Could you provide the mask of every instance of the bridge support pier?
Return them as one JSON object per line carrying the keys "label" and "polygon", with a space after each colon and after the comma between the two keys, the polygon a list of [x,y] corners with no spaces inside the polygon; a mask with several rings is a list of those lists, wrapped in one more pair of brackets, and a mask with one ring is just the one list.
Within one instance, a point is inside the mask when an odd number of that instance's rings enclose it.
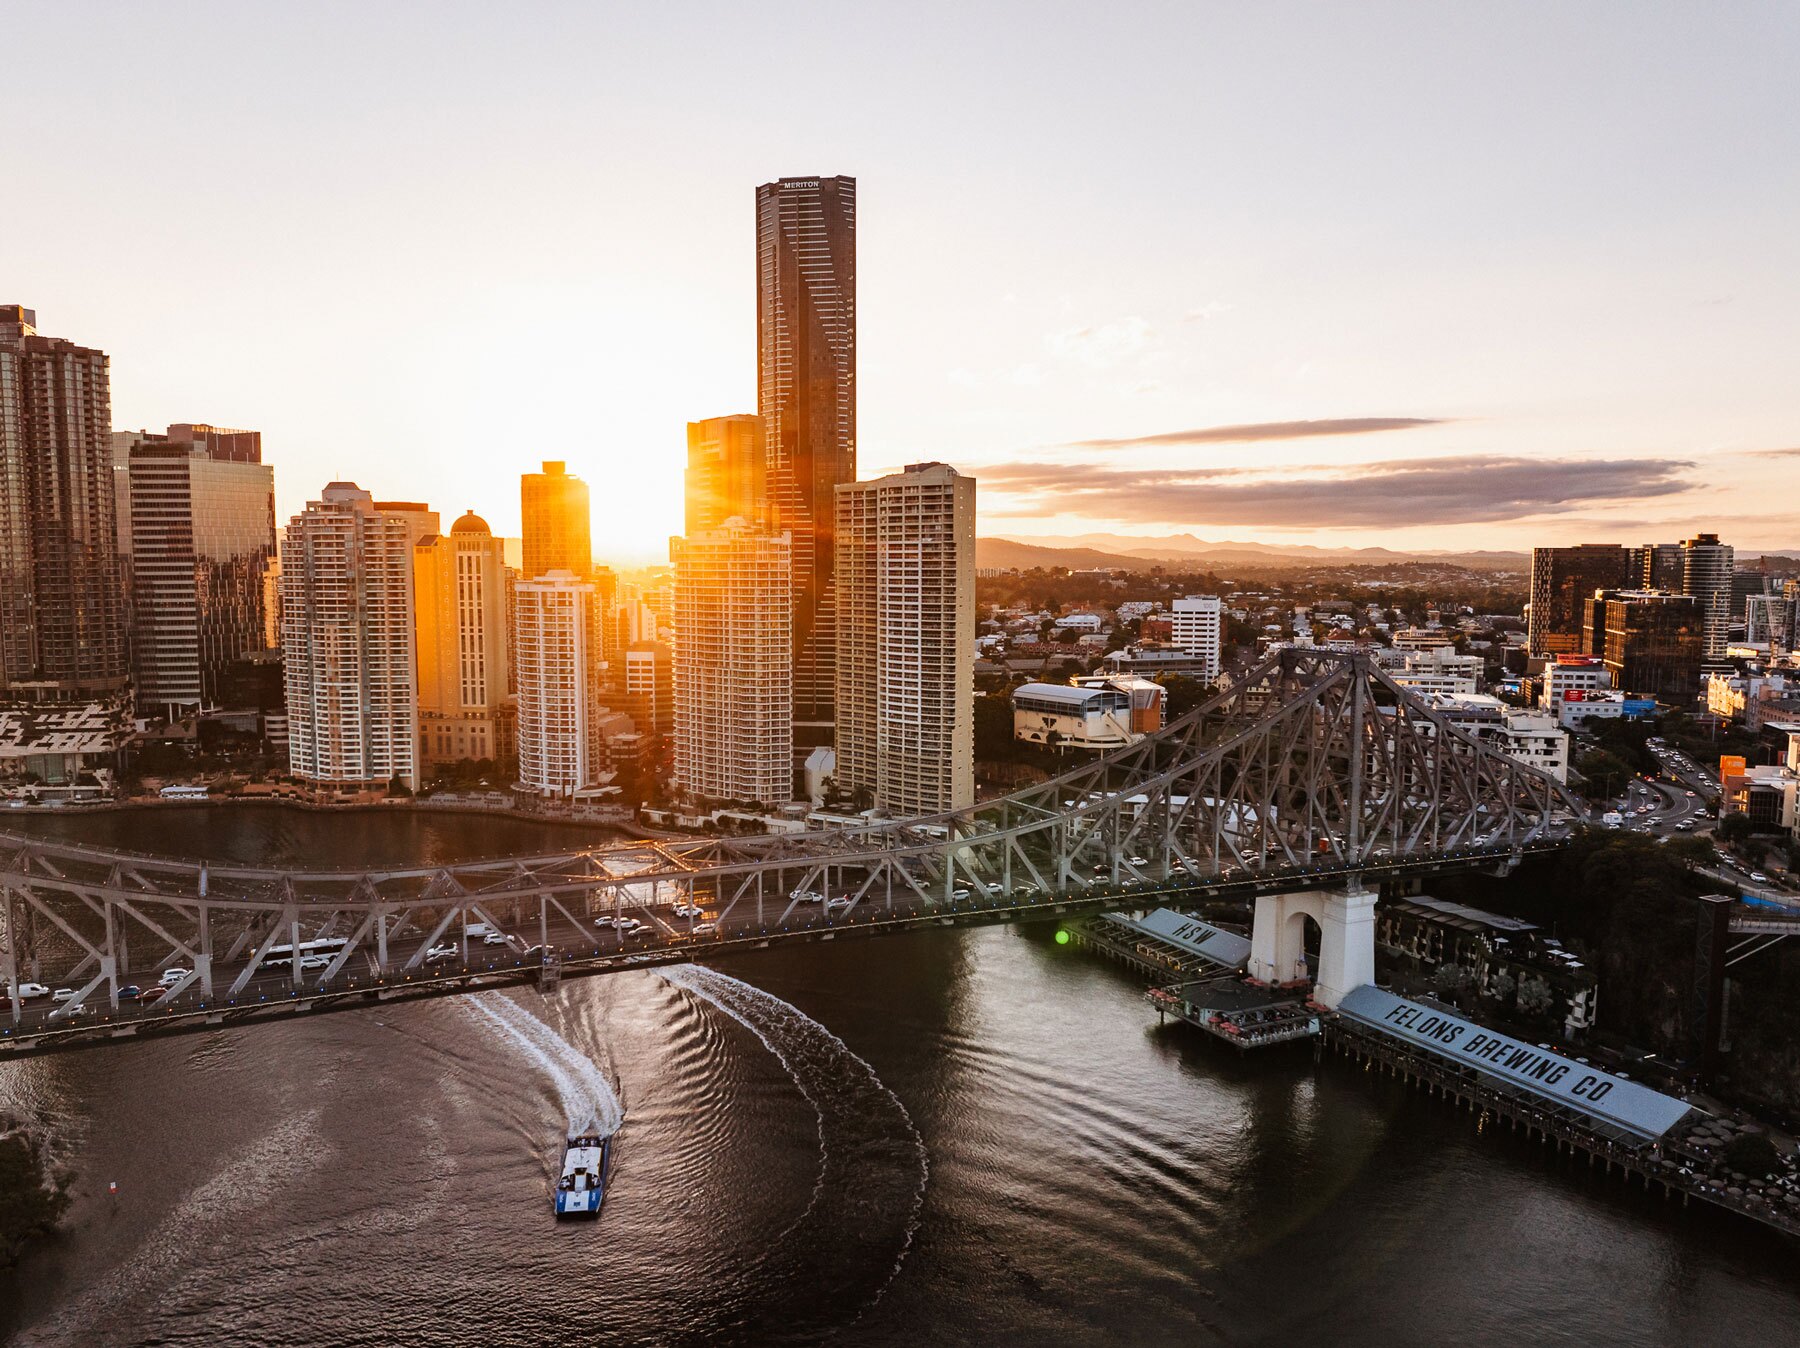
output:
{"label": "bridge support pier", "polygon": [[1307,980],[1310,976],[1305,953],[1305,920],[1311,918],[1320,928],[1320,948],[1313,1000],[1334,1009],[1353,988],[1374,982],[1374,911],[1377,895],[1353,879],[1345,889],[1325,892],[1300,892],[1257,896],[1248,972],[1251,978],[1277,986]]}

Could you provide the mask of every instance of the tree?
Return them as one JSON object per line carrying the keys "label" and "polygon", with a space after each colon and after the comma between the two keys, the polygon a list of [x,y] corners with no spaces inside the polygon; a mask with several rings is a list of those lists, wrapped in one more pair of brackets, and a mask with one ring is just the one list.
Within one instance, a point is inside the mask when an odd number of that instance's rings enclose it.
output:
{"label": "tree", "polygon": [[1724,816],[1720,821],[1716,830],[1717,835],[1723,842],[1739,842],[1749,837],[1753,830],[1751,822],[1745,813],[1732,813]]}
{"label": "tree", "polygon": [[1609,751],[1600,748],[1583,755],[1575,766],[1584,779],[1580,791],[1590,799],[1608,799],[1622,791],[1635,775],[1630,765]]}
{"label": "tree", "polygon": [[1456,963],[1445,963],[1438,966],[1433,975],[1433,985],[1438,992],[1453,1000],[1469,986],[1471,979],[1470,971]]}
{"label": "tree", "polygon": [[1504,1005],[1516,994],[1517,982],[1511,975],[1502,971],[1495,974],[1489,981],[1487,991],[1496,1004]]}
{"label": "tree", "polygon": [[1527,1016],[1541,1016],[1550,1012],[1554,1005],[1554,995],[1548,980],[1528,975],[1521,980],[1517,994],[1517,1006],[1520,1013]]}
{"label": "tree", "polygon": [[1688,868],[1710,864],[1716,860],[1716,850],[1711,840],[1703,836],[1687,835],[1672,838],[1665,846],[1669,855]]}
{"label": "tree", "polygon": [[1753,1178],[1762,1178],[1772,1173],[1779,1164],[1779,1153],[1767,1136],[1759,1133],[1739,1133],[1724,1147],[1724,1160],[1729,1169]]}

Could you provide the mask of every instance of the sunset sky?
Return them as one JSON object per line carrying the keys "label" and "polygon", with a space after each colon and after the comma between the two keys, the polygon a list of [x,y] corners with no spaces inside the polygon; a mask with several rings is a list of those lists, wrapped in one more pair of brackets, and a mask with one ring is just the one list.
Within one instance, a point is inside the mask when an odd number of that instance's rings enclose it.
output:
{"label": "sunset sky", "polygon": [[263,430],[284,519],[334,476],[517,531],[519,472],[559,457],[594,484],[597,554],[622,561],[657,560],[679,526],[685,421],[755,408],[753,188],[784,173],[858,177],[860,458],[863,476],[934,457],[979,475],[983,534],[1194,533],[1209,539],[1455,548],[1663,538],[1706,527],[1747,548],[1800,547],[1800,4],[892,4],[62,4],[8,5],[4,28],[12,130],[0,145],[0,300],[36,307],[42,329],[110,352],[116,426],[199,420]]}

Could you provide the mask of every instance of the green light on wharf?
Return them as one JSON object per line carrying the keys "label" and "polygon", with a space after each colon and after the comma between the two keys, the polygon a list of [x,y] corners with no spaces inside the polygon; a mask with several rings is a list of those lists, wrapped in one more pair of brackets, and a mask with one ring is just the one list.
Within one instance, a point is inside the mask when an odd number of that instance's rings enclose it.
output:
{"label": "green light on wharf", "polygon": [[1055,934],[1055,940],[1058,945],[1067,945],[1071,937],[1066,929],[1058,929]]}

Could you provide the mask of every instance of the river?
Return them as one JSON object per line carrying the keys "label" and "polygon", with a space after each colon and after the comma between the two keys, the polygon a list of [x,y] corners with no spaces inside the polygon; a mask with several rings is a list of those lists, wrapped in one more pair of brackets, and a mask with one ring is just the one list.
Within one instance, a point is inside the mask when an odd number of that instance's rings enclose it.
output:
{"label": "river", "polygon": [[[0,1065],[0,1107],[43,1116],[79,1179],[65,1231],[0,1280],[0,1339],[21,1345],[233,1342],[267,1345],[785,1342],[846,1344],[1461,1343],[1679,1344],[1781,1341],[1800,1320],[1800,1258],[1790,1244],[1749,1224],[1626,1191],[1504,1135],[1480,1136],[1467,1116],[1304,1049],[1239,1060],[1183,1026],[1159,1027],[1131,978],[1031,929],[993,928],[774,950],[700,966],[569,981],[551,1000],[531,990],[452,998]],[[30,827],[113,845],[243,861],[344,866],[557,848],[573,839],[554,825],[397,812],[354,816],[224,807],[28,821]],[[612,1184],[598,1225],[555,1225],[547,1210],[565,1122],[590,1111],[624,1114]]]}

